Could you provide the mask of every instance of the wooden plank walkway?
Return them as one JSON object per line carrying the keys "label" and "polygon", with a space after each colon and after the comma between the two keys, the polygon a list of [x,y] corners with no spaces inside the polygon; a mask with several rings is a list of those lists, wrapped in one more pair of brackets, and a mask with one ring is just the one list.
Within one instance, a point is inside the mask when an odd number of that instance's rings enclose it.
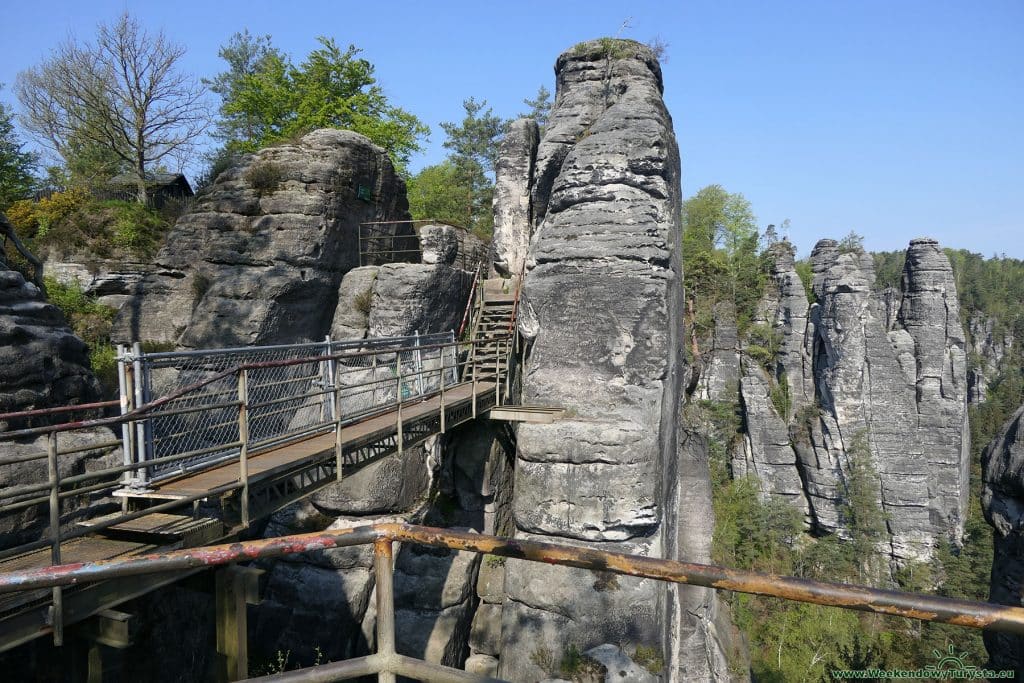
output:
{"label": "wooden plank walkway", "polygon": [[[161,513],[155,513],[113,528],[61,543],[62,563],[90,562],[220,541],[232,533],[215,519],[198,520]],[[334,430],[255,453],[247,459],[250,483],[280,476],[286,478],[303,466],[334,457],[335,435]],[[0,596],[0,652],[49,631],[45,623],[45,607],[49,602],[50,590],[18,592]],[[107,583],[66,588],[65,620],[69,624],[89,616],[105,606],[110,606],[177,580],[176,576],[135,577],[120,587],[104,588]],[[200,494],[240,480],[239,464],[236,460],[153,485],[152,498],[176,499]],[[342,427],[343,449],[348,452],[396,435],[398,422],[398,411],[396,406],[386,412],[370,415]],[[437,394],[402,402],[402,421],[405,426],[438,419],[441,411],[441,395]],[[467,420],[467,411],[473,400],[473,383],[462,383],[445,389],[444,406],[447,415],[458,411],[462,417],[447,424],[452,427]],[[46,548],[0,560],[0,572],[50,566],[51,550]],[[492,403],[496,385],[494,381],[477,381],[476,390],[481,415]],[[217,529],[206,529],[204,522],[217,522]],[[79,526],[90,526],[90,521],[82,521]],[[190,527],[196,525],[197,532],[189,533]]]}
{"label": "wooden plank walkway", "polygon": [[[291,470],[302,463],[324,458],[326,453],[333,453],[335,446],[335,433],[331,432],[278,446],[247,457],[249,482],[260,481]],[[205,470],[152,485],[155,497],[184,498],[240,481],[239,463],[235,460]],[[397,433],[398,411],[396,407],[387,412],[371,416],[342,427],[342,443],[344,451]],[[406,401],[402,403],[402,421],[407,423],[440,414],[440,393],[422,400]],[[461,383],[445,390],[445,409],[450,410],[472,402],[473,383]],[[477,397],[490,393],[495,387],[494,382],[477,382]]]}

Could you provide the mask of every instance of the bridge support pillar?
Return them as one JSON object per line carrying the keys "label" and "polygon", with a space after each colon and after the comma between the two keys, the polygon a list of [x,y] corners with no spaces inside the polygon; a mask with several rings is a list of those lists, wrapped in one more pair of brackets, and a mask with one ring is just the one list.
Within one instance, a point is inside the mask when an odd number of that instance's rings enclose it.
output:
{"label": "bridge support pillar", "polygon": [[259,605],[259,580],[262,570],[232,565],[215,571],[216,637],[219,656],[218,677],[221,682],[235,681],[248,678],[247,619],[247,604]]}

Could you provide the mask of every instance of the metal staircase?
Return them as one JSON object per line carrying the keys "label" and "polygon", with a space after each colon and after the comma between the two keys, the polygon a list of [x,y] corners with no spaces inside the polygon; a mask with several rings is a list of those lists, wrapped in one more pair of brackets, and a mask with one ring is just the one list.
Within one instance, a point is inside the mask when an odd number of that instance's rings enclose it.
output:
{"label": "metal staircase", "polygon": [[[471,348],[469,366],[476,375],[477,381],[490,381],[510,367],[518,345],[514,342],[519,291],[519,278],[506,279],[495,278],[482,280],[479,284],[470,339],[475,342]],[[504,397],[509,397],[507,386]]]}

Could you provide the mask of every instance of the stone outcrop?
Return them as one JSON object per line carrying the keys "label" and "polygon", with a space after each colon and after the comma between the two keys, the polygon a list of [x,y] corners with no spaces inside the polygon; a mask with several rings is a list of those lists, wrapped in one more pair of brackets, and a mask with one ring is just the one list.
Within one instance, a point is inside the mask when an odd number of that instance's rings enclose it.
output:
{"label": "stone outcrop", "polygon": [[700,372],[697,397],[703,400],[730,401],[735,398],[739,380],[740,359],[735,307],[729,302],[721,302],[714,307],[715,328],[708,343],[707,362]]}
{"label": "stone outcrop", "polygon": [[997,377],[1004,367],[1004,361],[1009,357],[1015,342],[1013,331],[1000,326],[995,319],[976,312],[968,322],[968,355],[974,359],[973,367],[968,370],[968,401],[972,404],[979,404],[986,400],[988,388],[991,381]]}
{"label": "stone outcrop", "polygon": [[[169,341],[185,347],[219,347],[321,340],[331,327],[338,289],[344,274],[359,264],[359,224],[366,222],[408,219],[404,183],[395,171],[385,151],[357,133],[324,128],[305,135],[299,142],[262,149],[222,174],[197,201],[194,210],[178,220],[156,258],[155,271],[144,278],[133,297],[121,308],[112,333],[116,341]],[[394,230],[416,243],[411,224],[394,224]]]}
{"label": "stone outcrop", "polygon": [[[1024,489],[1024,424],[1024,406],[1021,406],[984,450],[982,456],[983,481],[982,508],[986,519],[994,528],[994,552],[989,601],[996,603],[1024,607]],[[991,657],[990,668],[1024,671],[1024,638],[1018,635],[985,631],[985,643]]]}
{"label": "stone outcrop", "polygon": [[17,271],[7,268],[5,261],[0,261],[0,413],[98,401],[100,389],[90,367],[87,345],[73,333],[60,309],[48,302],[38,287],[28,281]]}
{"label": "stone outcrop", "polygon": [[58,261],[51,257],[45,262],[48,275],[65,284],[73,284],[80,288],[85,295],[96,298],[98,303],[117,309],[130,298],[142,281],[152,270],[151,264],[109,259],[66,257]]}
{"label": "stone outcrop", "polygon": [[498,274],[505,277],[519,276],[525,263],[532,233],[530,192],[539,137],[538,124],[532,119],[522,118],[511,123],[503,138],[495,170],[496,178],[494,195],[493,269]]}
{"label": "stone outcrop", "polygon": [[[527,259],[524,316],[534,321],[536,334],[524,369],[523,402],[565,406],[570,416],[549,425],[519,425],[513,510],[516,536],[672,558],[688,553],[677,512],[681,497],[680,469],[689,465],[678,453],[676,431],[683,377],[679,235],[679,157],[670,117],[663,104],[660,66],[648,47],[629,41],[601,40],[581,44],[557,58],[557,102],[536,152],[529,197],[532,241]],[[676,590],[651,581],[511,560],[507,561],[499,674],[516,681],[543,679],[543,650],[558,659],[570,645],[582,651],[605,642],[652,646],[681,674],[688,668],[678,649],[684,624],[693,624]],[[524,161],[534,156],[527,143],[511,143],[518,182],[529,176]],[[527,205],[521,193],[510,214]]]}
{"label": "stone outcrop", "polygon": [[[61,310],[49,303],[36,285],[26,281],[19,272],[7,268],[4,252],[0,247],[0,413],[14,412],[92,402],[100,399],[100,388],[91,368],[86,344],[72,332]],[[108,429],[96,428],[59,434],[57,441],[60,475],[64,478],[112,466],[120,456],[120,451],[108,447],[88,449],[88,445],[109,442],[117,437]],[[38,539],[47,522],[46,506],[37,506],[0,516],[0,549]],[[42,483],[48,480],[46,458],[0,465],[0,490],[10,486]],[[41,437],[0,443],[0,453],[11,458],[47,453],[47,437]],[[71,498],[65,501],[63,522],[70,525],[76,522],[90,502],[81,498]],[[37,417],[19,422],[0,420],[0,431],[44,424],[47,418]]]}
{"label": "stone outcrop", "polygon": [[[745,357],[741,391],[746,427],[743,446],[733,459],[733,470],[757,476],[765,493],[790,500],[807,514],[811,525],[823,531],[842,531],[839,516],[845,474],[854,442],[862,441],[878,474],[878,499],[888,519],[890,553],[895,563],[928,558],[937,540],[961,536],[968,497],[969,434],[966,407],[967,388],[965,338],[960,323],[956,287],[949,261],[933,239],[915,239],[908,249],[901,290],[879,294],[872,289],[875,281],[872,258],[861,251],[841,252],[835,240],[820,240],[811,255],[815,304],[808,306],[788,245],[774,247],[771,285],[762,306],[765,319],[779,339],[779,349],[767,371]],[[789,386],[786,399],[778,388],[782,382]]]}

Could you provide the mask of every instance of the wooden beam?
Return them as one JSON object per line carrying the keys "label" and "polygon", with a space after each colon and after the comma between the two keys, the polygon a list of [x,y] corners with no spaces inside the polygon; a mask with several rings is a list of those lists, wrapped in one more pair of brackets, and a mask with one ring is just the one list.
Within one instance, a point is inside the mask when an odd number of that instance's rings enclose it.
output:
{"label": "wooden beam", "polygon": [[259,604],[259,580],[264,571],[254,568],[231,565],[217,571],[215,578],[216,628],[217,651],[221,656],[218,677],[221,681],[236,681],[248,678],[247,621],[247,604]]}
{"label": "wooden beam", "polygon": [[76,630],[78,635],[89,641],[120,649],[127,648],[133,644],[134,637],[138,629],[138,623],[131,614],[111,609],[104,609],[82,623]]}

